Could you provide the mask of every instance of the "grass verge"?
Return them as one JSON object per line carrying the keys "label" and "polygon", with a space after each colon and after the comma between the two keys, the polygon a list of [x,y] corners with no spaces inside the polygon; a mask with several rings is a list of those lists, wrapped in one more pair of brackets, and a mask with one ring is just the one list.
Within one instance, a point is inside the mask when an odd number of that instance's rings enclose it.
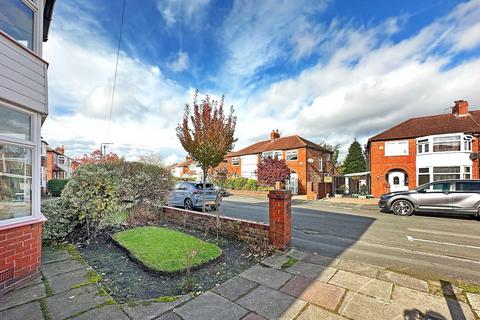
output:
{"label": "grass verge", "polygon": [[149,226],[135,228],[117,233],[112,237],[118,244],[129,252],[130,256],[152,270],[158,272],[169,273],[176,272],[201,265],[217,258],[222,254],[222,250],[215,244],[206,242],[195,237],[181,232],[159,227]]}

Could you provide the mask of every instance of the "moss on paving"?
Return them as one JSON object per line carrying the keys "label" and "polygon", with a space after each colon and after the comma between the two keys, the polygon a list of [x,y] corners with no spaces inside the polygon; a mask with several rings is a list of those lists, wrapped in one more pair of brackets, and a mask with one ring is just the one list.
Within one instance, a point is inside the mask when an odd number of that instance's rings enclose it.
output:
{"label": "moss on paving", "polygon": [[102,279],[102,277],[97,273],[93,270],[89,270],[87,273],[87,281],[82,282],[74,285],[70,288],[73,289],[81,287],[92,284],[95,284],[101,281]]}
{"label": "moss on paving", "polygon": [[52,287],[50,285],[48,281],[45,277],[42,277],[42,280],[44,284],[46,293],[46,296],[49,297],[53,295],[54,295],[54,291]]}
{"label": "moss on paving", "polygon": [[83,264],[86,264],[86,262],[80,254],[74,245],[66,243],[62,243],[64,244],[58,244],[52,247],[57,250],[64,250],[68,252],[72,259],[73,259]]}
{"label": "moss on paving", "polygon": [[49,311],[47,306],[46,299],[41,299],[40,301],[39,299],[40,306],[43,316],[44,319],[47,320],[53,320],[53,319]]}
{"label": "moss on paving", "polygon": [[177,296],[160,296],[162,297],[158,297],[154,299],[153,298],[153,302],[161,303],[168,302],[173,302],[179,299],[181,297]]}
{"label": "moss on paving", "polygon": [[298,260],[289,256],[288,257],[288,261],[283,264],[282,263],[281,269],[285,269],[290,267],[295,264]]}
{"label": "moss on paving", "polygon": [[216,245],[199,239],[191,235],[181,232],[159,227],[150,226],[135,228],[117,233],[112,237],[116,242],[130,253],[131,257],[137,260],[149,268],[154,271],[167,273],[172,272],[177,272],[192,267],[198,266],[215,259],[222,254],[222,250]]}

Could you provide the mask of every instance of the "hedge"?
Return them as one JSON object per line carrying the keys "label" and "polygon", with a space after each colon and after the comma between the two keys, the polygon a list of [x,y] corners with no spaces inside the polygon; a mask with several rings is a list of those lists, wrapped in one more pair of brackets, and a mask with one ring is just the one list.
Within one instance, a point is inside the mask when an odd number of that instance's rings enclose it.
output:
{"label": "hedge", "polygon": [[68,179],[53,179],[48,181],[47,186],[48,191],[52,196],[56,197],[60,196],[63,189],[64,189],[68,182]]}

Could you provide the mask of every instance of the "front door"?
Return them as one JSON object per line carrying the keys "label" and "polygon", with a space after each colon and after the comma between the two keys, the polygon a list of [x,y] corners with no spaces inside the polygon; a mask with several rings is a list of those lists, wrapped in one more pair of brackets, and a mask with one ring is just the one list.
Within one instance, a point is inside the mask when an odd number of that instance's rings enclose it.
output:
{"label": "front door", "polygon": [[406,182],[406,176],[404,172],[400,171],[393,171],[388,174],[388,182],[390,185],[390,191],[392,192],[403,191],[407,191],[408,189],[408,185]]}

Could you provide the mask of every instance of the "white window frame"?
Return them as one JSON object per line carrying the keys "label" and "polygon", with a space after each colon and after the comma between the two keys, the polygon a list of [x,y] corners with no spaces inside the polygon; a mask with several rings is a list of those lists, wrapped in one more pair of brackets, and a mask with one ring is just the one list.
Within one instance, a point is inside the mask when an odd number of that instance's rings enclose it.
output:
{"label": "white window frame", "polygon": [[[472,179],[472,166],[471,166],[449,165],[451,166],[432,166],[417,168],[417,180],[416,182],[417,186],[420,186],[419,181],[419,176],[422,175],[429,175],[429,182],[437,182],[434,179],[435,174],[441,174],[443,173],[434,173],[434,168],[439,167],[460,167],[460,172],[456,173],[451,173],[445,172],[444,174],[458,174],[461,180],[467,180]],[[430,171],[427,173],[420,173],[420,169],[427,169]],[[470,175],[467,178],[466,175]]]}
{"label": "white window frame", "polygon": [[31,207],[31,216],[12,218],[4,220],[0,220],[0,230],[11,225],[18,225],[29,222],[40,220],[44,218],[40,211],[40,189],[41,183],[40,179],[41,171],[40,173],[41,153],[41,139],[40,134],[41,122],[41,118],[39,114],[35,113],[5,102],[1,102],[0,106],[18,112],[25,114],[31,117],[30,126],[31,133],[30,140],[24,140],[0,135],[0,143],[23,147],[27,148],[32,150],[32,174]]}
{"label": "white window frame", "polygon": [[232,160],[231,162],[232,166],[239,166],[240,162],[240,157],[232,157],[231,160]]}
{"label": "white window frame", "polygon": [[267,158],[269,157],[273,159],[274,159],[276,155],[278,160],[283,159],[283,152],[280,150],[271,150],[273,151],[268,151],[262,152],[261,157],[262,158]]}
{"label": "white window frame", "polygon": [[324,157],[320,156],[319,161],[319,171],[321,172],[325,171],[322,169],[324,169],[323,162],[323,158]]}
{"label": "white window frame", "polygon": [[[409,141],[407,140],[397,140],[393,141],[387,141],[385,142],[384,151],[384,156],[389,156],[387,157],[394,156],[408,156],[409,154]],[[390,149],[389,146],[393,146],[395,145],[406,145],[406,153],[400,153],[402,154],[391,152],[394,151]]]}
{"label": "white window frame", "polygon": [[[63,165],[67,164],[66,163],[65,158],[65,156],[58,155],[58,164]],[[62,162],[63,160],[63,164]]]}
{"label": "white window frame", "polygon": [[[286,161],[298,161],[298,150],[287,150],[286,153]],[[295,159],[289,159],[289,156],[295,156]]]}
{"label": "white window frame", "polygon": [[41,32],[43,28],[43,17],[39,19],[38,1],[36,2],[29,0],[18,0],[27,6],[33,13],[33,20],[32,49],[31,49],[19,42],[11,36],[9,35],[12,39],[14,39],[17,43],[21,45],[27,49],[32,51],[40,56],[42,54],[41,50],[41,45],[43,41],[43,36]]}
{"label": "white window frame", "polygon": [[[424,154],[454,153],[463,152],[471,152],[472,150],[473,141],[474,137],[470,135],[462,133],[450,133],[452,134],[447,134],[427,136],[416,139],[416,146],[417,154],[421,155]],[[441,141],[433,141],[436,139],[440,139],[444,137],[451,137],[453,136],[459,136],[459,140],[451,140],[460,142],[460,150],[456,151],[433,151],[434,144]],[[425,151],[425,146],[428,146],[429,151]]]}

